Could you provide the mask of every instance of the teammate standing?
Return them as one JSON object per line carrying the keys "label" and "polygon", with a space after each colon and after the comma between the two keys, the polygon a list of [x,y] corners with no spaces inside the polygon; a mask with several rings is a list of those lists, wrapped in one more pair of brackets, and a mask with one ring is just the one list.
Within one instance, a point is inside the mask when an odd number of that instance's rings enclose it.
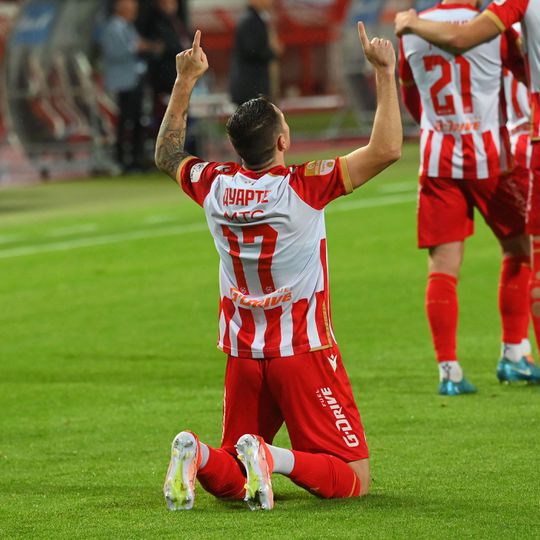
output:
{"label": "teammate standing", "polygon": [[[503,253],[499,298],[503,335],[503,357],[518,361],[522,358],[522,340],[527,336],[528,320],[527,290],[530,277],[528,240],[525,234],[525,218],[528,181],[509,176],[509,141],[506,129],[500,130],[499,102],[503,65],[519,64],[521,59],[517,44],[518,34],[504,36],[457,56],[436,47],[415,35],[405,35],[400,42],[400,71],[404,100],[414,118],[419,121],[421,103],[421,144],[420,185],[418,211],[418,245],[429,250],[429,274],[426,295],[426,307],[439,367],[440,384],[439,394],[456,395],[475,392],[475,387],[464,378],[462,369],[457,359],[456,342],[458,315],[457,282],[464,251],[464,240],[473,233],[474,208],[481,213],[500,243]],[[477,0],[463,1],[460,5],[446,0],[439,5],[420,14],[422,19],[461,24],[475,17],[479,13]]]}
{"label": "teammate standing", "polygon": [[[527,86],[518,80],[508,68],[504,68],[504,103],[506,111],[506,124],[509,135],[514,166],[513,175],[518,183],[530,185],[532,148],[531,141],[531,131],[530,127],[531,121],[530,98]],[[532,355],[531,344],[527,336],[522,342],[522,353],[530,362],[534,363]],[[521,25],[517,24],[512,27],[521,35]]]}
{"label": "teammate standing", "polygon": [[[334,199],[359,187],[399,158],[402,144],[402,128],[394,75],[395,55],[391,42],[374,38],[370,43],[360,22],[359,33],[365,55],[375,68],[379,103],[369,144],[341,158],[285,167],[285,155],[290,145],[289,129],[282,112],[264,98],[253,99],[238,108],[226,126],[232,143],[243,163],[207,163],[184,152],[187,110],[193,85],[209,66],[197,31],[192,48],[177,55],[177,78],[156,144],[156,165],[173,178],[193,200],[203,207],[220,259],[219,347],[228,355],[226,371],[222,446],[218,450],[205,445],[192,432],[182,431],[173,440],[171,460],[163,491],[171,511],[193,507],[195,477],[215,497],[245,499],[251,508],[273,508],[271,473],[287,474],[293,482],[323,498],[364,496],[370,487],[368,451],[361,420],[333,333],[330,312],[324,207]],[[293,451],[270,446],[283,421],[287,426]]]}
{"label": "teammate standing", "polygon": [[[540,343],[540,34],[537,30],[540,26],[540,0],[496,0],[490,4],[485,11],[464,24],[455,24],[430,20],[418,17],[414,10],[398,13],[395,28],[397,36],[412,33],[436,45],[458,53],[492,40],[518,22],[522,23],[524,34],[524,45],[529,87],[531,97],[532,183],[529,192],[529,201],[527,215],[527,231],[533,236],[531,253],[532,267],[530,286],[530,301],[532,317],[537,343]],[[501,381],[512,381],[523,380],[531,382],[540,382],[540,369],[535,366],[525,356],[518,361],[508,361],[503,358],[499,364],[497,374]]]}

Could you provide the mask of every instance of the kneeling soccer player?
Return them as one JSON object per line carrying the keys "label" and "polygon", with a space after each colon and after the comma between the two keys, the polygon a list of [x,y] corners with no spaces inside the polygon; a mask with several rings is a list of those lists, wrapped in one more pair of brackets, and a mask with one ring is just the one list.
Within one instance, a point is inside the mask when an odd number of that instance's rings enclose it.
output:
{"label": "kneeling soccer player", "polygon": [[[194,84],[208,68],[207,59],[200,45],[201,33],[197,31],[192,48],[177,55],[177,80],[157,139],[156,165],[178,182],[187,195],[204,208],[220,259],[219,347],[228,355],[225,384],[222,448],[212,449],[187,430],[177,434],[172,445],[172,455],[164,486],[165,497],[170,510],[192,509],[196,477],[206,490],[219,498],[244,499],[252,509],[273,507],[272,472],[287,475],[295,483],[320,497],[333,498],[365,495],[369,488],[369,459],[362,423],[332,330],[330,311],[324,206],[365,183],[401,157],[402,129],[394,75],[396,54],[390,42],[379,39],[368,40],[361,22],[358,30],[366,57],[375,68],[379,103],[369,144],[341,158],[286,167],[284,157],[290,145],[289,128],[280,110],[262,97],[243,104],[229,119],[227,129],[230,140],[242,160],[242,166],[235,163],[208,163],[184,153],[187,107]],[[287,425],[293,451],[270,445],[283,422]]]}

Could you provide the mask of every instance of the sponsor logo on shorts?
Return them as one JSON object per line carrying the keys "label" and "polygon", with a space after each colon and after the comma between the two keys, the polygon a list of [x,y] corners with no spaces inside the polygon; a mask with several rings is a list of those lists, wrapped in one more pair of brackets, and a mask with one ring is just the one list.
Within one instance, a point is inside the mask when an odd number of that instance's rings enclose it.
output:
{"label": "sponsor logo on shorts", "polygon": [[316,395],[324,408],[328,407],[331,411],[336,420],[335,425],[338,431],[342,433],[342,438],[347,446],[353,448],[359,446],[360,442],[357,436],[353,431],[352,426],[342,411],[342,407],[336,400],[330,387],[317,389]]}
{"label": "sponsor logo on shorts", "polygon": [[208,162],[201,162],[203,163],[198,163],[194,165],[191,169],[190,174],[190,179],[191,183],[196,183],[200,181],[201,175],[204,170],[209,164]]}

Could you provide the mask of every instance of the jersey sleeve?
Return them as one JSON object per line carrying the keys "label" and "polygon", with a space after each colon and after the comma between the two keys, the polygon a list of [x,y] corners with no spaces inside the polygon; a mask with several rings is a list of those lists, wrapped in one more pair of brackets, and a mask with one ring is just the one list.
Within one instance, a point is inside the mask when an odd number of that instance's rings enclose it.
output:
{"label": "jersey sleeve", "polygon": [[352,192],[353,188],[349,173],[347,162],[344,156],[330,160],[326,160],[312,161],[297,167],[291,176],[290,185],[302,200],[315,209],[321,210],[334,199]]}
{"label": "jersey sleeve", "polygon": [[206,197],[210,191],[212,185],[219,173],[217,169],[220,165],[219,163],[205,162],[198,158],[189,156],[180,163],[177,171],[176,180],[184,192],[199,205],[203,206]]}
{"label": "jersey sleeve", "polygon": [[512,72],[512,73],[519,81],[526,82],[526,68],[520,44],[521,39],[519,34],[512,28],[510,28],[501,35],[501,57],[503,66]]}
{"label": "jersey sleeve", "polygon": [[491,2],[491,3],[484,12],[484,15],[490,17],[502,33],[513,26],[512,25],[522,20],[526,11],[530,0],[499,0]]}
{"label": "jersey sleeve", "polygon": [[406,108],[416,123],[420,124],[422,109],[420,96],[411,67],[407,58],[406,57],[403,42],[403,38],[401,38],[399,42],[399,55],[398,70],[401,92],[402,100]]}
{"label": "jersey sleeve", "polygon": [[405,53],[403,42],[403,38],[400,38],[399,43],[399,56],[398,69],[399,79],[402,86],[406,87],[415,85],[415,82],[411,67]]}

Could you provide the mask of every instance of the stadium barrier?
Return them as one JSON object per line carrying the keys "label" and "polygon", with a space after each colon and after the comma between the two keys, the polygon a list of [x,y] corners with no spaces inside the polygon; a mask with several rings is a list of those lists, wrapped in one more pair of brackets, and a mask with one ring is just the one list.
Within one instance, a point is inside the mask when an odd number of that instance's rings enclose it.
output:
{"label": "stadium barrier", "polygon": [[3,165],[0,171],[0,184],[86,175],[91,171],[113,173],[115,165],[111,159],[109,150],[113,137],[115,106],[105,94],[89,59],[93,50],[95,24],[105,12],[102,0],[29,0],[18,7],[12,5],[8,10],[5,2],[0,5],[11,14],[9,36],[5,42],[2,66],[2,119],[7,128],[6,136],[0,140],[0,151]]}

